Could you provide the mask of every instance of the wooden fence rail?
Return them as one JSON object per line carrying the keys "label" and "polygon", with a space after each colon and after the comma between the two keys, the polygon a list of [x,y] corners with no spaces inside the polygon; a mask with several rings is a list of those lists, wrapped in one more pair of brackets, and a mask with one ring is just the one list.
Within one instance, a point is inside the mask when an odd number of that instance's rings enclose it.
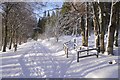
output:
{"label": "wooden fence rail", "polygon": [[[96,48],[89,49],[89,47],[80,46],[79,49],[80,50],[77,50],[77,62],[79,62],[79,58],[82,58],[92,56],[97,56],[97,58],[98,58],[100,50],[100,47]],[[77,49],[77,47],[76,41],[72,42],[73,41],[69,41],[63,44],[63,48],[65,52],[67,59],[68,57],[68,52],[72,46],[72,49]],[[87,55],[81,56],[80,57],[80,53],[82,53],[83,52],[87,52]],[[98,52],[96,53],[92,54],[91,55],[89,51],[92,51],[95,50]],[[85,50],[82,50],[83,49]]]}
{"label": "wooden fence rail", "polygon": [[[79,62],[79,58],[89,57],[90,56],[94,56],[94,55],[98,58],[100,50],[99,46],[98,48],[94,48],[90,49],[82,50],[77,51],[77,62]],[[93,51],[91,50],[96,50],[98,52],[95,54],[89,54],[89,51]],[[83,56],[79,56],[81,55],[79,54],[83,52],[87,52],[87,55]]]}
{"label": "wooden fence rail", "polygon": [[63,46],[67,59],[68,57],[68,49],[67,45],[63,44]]}
{"label": "wooden fence rail", "polygon": [[[75,49],[77,45],[75,39],[74,42],[70,41],[66,42],[63,44],[63,48],[65,52],[67,59],[68,57],[68,50],[69,52],[70,48]],[[71,45],[70,46],[70,44],[71,44]]]}

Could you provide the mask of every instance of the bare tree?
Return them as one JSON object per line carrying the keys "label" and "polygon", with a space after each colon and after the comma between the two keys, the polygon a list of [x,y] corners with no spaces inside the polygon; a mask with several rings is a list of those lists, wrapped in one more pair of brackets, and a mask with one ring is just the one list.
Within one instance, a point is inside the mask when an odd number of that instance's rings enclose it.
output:
{"label": "bare tree", "polygon": [[117,8],[117,4],[120,4],[117,2],[113,2],[112,0],[111,9],[110,20],[108,28],[108,34],[107,43],[107,47],[106,52],[107,50],[108,54],[112,54],[113,56],[113,50],[114,36],[115,30],[117,26],[116,23],[116,14]]}
{"label": "bare tree", "polygon": [[4,14],[3,15],[5,24],[4,22],[4,38],[3,42],[4,40],[3,47],[3,52],[6,52],[7,42],[7,37],[8,33],[7,35],[8,22],[8,16],[10,11],[14,5],[14,4],[8,2],[4,2],[6,3],[2,3],[4,4],[3,7]]}
{"label": "bare tree", "polygon": [[0,52],[2,49],[2,14],[0,12]]}
{"label": "bare tree", "polygon": [[25,41],[25,38],[27,42],[27,38],[31,36],[33,31],[33,26],[34,28],[37,22],[37,18],[36,20],[35,15],[33,15],[33,12],[30,6],[25,6],[29,4],[28,3],[24,3],[20,2],[22,3],[14,2],[15,3],[9,2],[11,3],[5,3],[1,5],[3,5],[2,10],[3,8],[3,24],[5,27],[3,29],[4,33],[3,38],[4,36],[3,42],[4,40],[3,47],[3,52],[7,51],[6,50],[7,44],[9,41],[9,48],[10,50],[13,43],[15,50],[16,52],[17,48],[17,44],[19,43],[21,44],[23,37]]}
{"label": "bare tree", "polygon": [[114,41],[116,42],[114,43],[117,48],[118,46],[118,38],[119,32],[120,20],[120,11],[119,6],[120,8],[120,2],[116,4],[117,8],[116,6],[117,9],[116,14],[116,23],[117,25],[115,31],[115,40]]}
{"label": "bare tree", "polygon": [[98,47],[99,45],[99,29],[100,25],[99,27],[98,17],[99,18],[97,14],[98,10],[97,12],[97,7],[98,7],[96,2],[92,3],[93,5],[93,21],[94,29],[95,41],[95,47]]}

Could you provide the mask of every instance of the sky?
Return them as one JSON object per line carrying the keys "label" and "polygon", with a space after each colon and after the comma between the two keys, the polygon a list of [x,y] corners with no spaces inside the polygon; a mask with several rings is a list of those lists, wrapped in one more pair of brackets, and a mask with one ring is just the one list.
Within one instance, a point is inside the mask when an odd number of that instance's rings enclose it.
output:
{"label": "sky", "polygon": [[[37,20],[39,19],[39,16],[43,17],[44,14],[43,13],[44,13],[44,11],[46,11],[46,10],[54,9],[54,8],[61,8],[63,3],[63,2],[49,2],[47,3],[47,6],[43,7],[41,10],[38,10],[37,9],[34,12],[37,13],[38,15],[35,16],[37,17]],[[50,11],[50,15],[52,13],[52,11]],[[39,15],[39,16],[38,16]]]}

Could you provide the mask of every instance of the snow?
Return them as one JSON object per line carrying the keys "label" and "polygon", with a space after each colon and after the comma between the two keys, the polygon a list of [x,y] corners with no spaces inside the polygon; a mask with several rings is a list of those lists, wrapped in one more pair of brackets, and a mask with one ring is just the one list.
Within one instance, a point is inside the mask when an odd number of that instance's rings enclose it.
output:
{"label": "snow", "polygon": [[[76,51],[74,50],[70,50],[69,53],[69,58],[66,58],[66,55],[64,51],[63,50],[63,43],[64,43],[71,40],[72,42],[75,37],[77,40],[78,45],[81,45],[81,37],[69,36],[62,36],[58,39],[60,39],[57,43],[55,39],[56,38],[44,39],[45,40],[39,39],[38,41],[30,40],[28,42],[18,46],[18,50],[15,52],[12,51],[14,50],[7,50],[7,52],[3,53],[4,52],[0,52],[1,58],[0,56],[0,60],[2,60],[2,65],[0,65],[0,68],[2,68],[2,70],[0,70],[0,73],[2,73],[2,77],[7,78],[7,77],[22,78],[118,78],[118,49],[116,46],[114,49],[115,56],[100,54],[99,58],[96,58],[96,56],[92,56],[78,59],[80,60],[79,61],[78,63],[76,59],[77,58]],[[94,47],[94,37],[93,34],[90,38],[89,36],[89,45],[90,47]],[[97,51],[91,51],[91,53],[95,53]],[[87,53],[83,53],[80,55],[84,55]],[[113,62],[113,64],[111,64],[108,62]]]}
{"label": "snow", "polygon": [[[118,65],[110,65],[112,66],[105,67],[101,69],[95,71],[85,76],[87,78],[91,78],[89,77],[93,76],[93,78],[110,78],[108,77],[114,78],[118,77]],[[104,70],[106,71],[103,71]]]}

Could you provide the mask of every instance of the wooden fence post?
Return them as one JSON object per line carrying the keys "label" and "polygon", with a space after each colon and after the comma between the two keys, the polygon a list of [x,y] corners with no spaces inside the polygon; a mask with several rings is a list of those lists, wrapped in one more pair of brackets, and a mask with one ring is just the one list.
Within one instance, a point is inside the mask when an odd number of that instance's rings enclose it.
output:
{"label": "wooden fence post", "polygon": [[77,62],[79,62],[79,50],[77,53]]}
{"label": "wooden fence post", "polygon": [[74,50],[76,46],[76,39],[74,39]]}
{"label": "wooden fence post", "polygon": [[100,47],[98,45],[97,52],[97,59],[99,57],[100,49]]}
{"label": "wooden fence post", "polygon": [[[88,54],[89,56],[89,51],[87,51],[87,56]],[[87,46],[87,50],[89,49]]]}
{"label": "wooden fence post", "polygon": [[68,48],[66,46],[66,51],[67,57],[68,59]]}

